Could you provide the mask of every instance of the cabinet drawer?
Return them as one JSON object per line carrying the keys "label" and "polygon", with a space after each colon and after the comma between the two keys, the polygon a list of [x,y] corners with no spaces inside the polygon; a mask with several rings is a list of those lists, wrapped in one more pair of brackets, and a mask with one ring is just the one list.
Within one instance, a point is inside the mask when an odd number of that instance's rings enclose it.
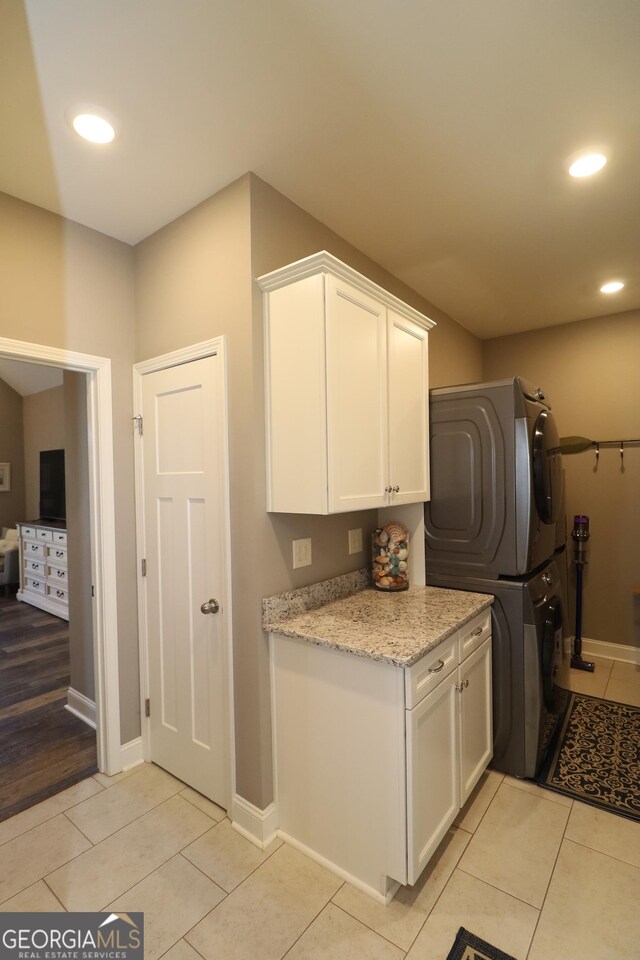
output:
{"label": "cabinet drawer", "polygon": [[58,582],[58,581],[66,583],[67,581],[68,573],[66,567],[61,567],[48,565],[47,572],[47,578],[54,581]]}
{"label": "cabinet drawer", "polygon": [[491,611],[490,607],[461,628],[459,632],[459,661],[461,663],[491,635]]}
{"label": "cabinet drawer", "polygon": [[34,538],[35,540],[36,534],[36,528],[28,526],[21,526],[20,530],[22,537],[27,538]]}
{"label": "cabinet drawer", "polygon": [[52,530],[44,529],[36,528],[36,538],[40,541],[52,541],[53,537]]}
{"label": "cabinet drawer", "polygon": [[35,557],[46,558],[46,545],[39,543],[25,540],[23,549],[25,557]]}
{"label": "cabinet drawer", "polygon": [[25,588],[27,591],[45,595],[46,593],[46,585],[44,579],[36,579],[29,577],[25,577]]}
{"label": "cabinet drawer", "polygon": [[446,677],[458,666],[458,634],[457,631],[405,671],[405,686],[406,708],[411,709],[417,704]]}
{"label": "cabinet drawer", "polygon": [[59,587],[54,584],[47,584],[46,589],[46,595],[62,603],[68,603],[68,591],[65,586]]}
{"label": "cabinet drawer", "polygon": [[24,562],[25,574],[32,577],[44,577],[46,573],[46,564],[43,560],[26,556]]}
{"label": "cabinet drawer", "polygon": [[55,543],[46,547],[47,551],[47,556],[50,562],[57,564],[67,564],[67,550],[65,546],[60,546]]}
{"label": "cabinet drawer", "polygon": [[53,531],[53,542],[56,544],[60,544],[66,546],[67,542],[67,532]]}

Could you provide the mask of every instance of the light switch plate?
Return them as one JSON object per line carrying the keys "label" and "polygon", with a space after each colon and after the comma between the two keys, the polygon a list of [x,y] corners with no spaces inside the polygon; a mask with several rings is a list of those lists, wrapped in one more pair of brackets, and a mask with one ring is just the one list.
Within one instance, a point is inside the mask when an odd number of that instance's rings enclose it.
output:
{"label": "light switch plate", "polygon": [[312,543],[311,538],[305,538],[292,541],[293,553],[293,568],[295,569],[306,566],[311,565],[312,561]]}
{"label": "light switch plate", "polygon": [[362,532],[362,528],[348,530],[348,551],[350,555],[362,552],[363,548]]}

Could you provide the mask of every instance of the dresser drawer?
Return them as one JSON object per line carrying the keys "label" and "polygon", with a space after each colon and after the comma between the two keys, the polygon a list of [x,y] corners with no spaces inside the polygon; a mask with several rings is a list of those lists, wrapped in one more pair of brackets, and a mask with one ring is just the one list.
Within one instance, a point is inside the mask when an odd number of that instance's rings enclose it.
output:
{"label": "dresser drawer", "polygon": [[68,572],[66,567],[53,566],[49,564],[47,568],[47,579],[59,582],[67,583]]}
{"label": "dresser drawer", "polygon": [[24,544],[23,553],[25,558],[32,557],[46,558],[46,544],[29,541],[25,541]]}
{"label": "dresser drawer", "polygon": [[60,586],[60,587],[54,584],[48,583],[46,587],[46,594],[53,599],[62,603],[68,603],[68,590],[66,585]]}
{"label": "dresser drawer", "polygon": [[410,667],[405,670],[405,704],[407,709],[411,709],[417,704],[458,666],[458,633],[457,631]]}
{"label": "dresser drawer", "polygon": [[67,532],[55,531],[54,529],[53,534],[53,540],[54,544],[58,544],[66,546],[67,542]]}
{"label": "dresser drawer", "polygon": [[484,611],[462,627],[459,631],[459,660],[460,664],[491,635],[491,612],[490,608]]}
{"label": "dresser drawer", "polygon": [[27,591],[44,595],[46,594],[46,584],[44,578],[40,578],[36,579],[31,577],[25,577],[25,588]]}
{"label": "dresser drawer", "polygon": [[55,564],[67,564],[67,551],[66,546],[62,546],[55,543],[51,545],[48,545],[46,549],[49,562]]}
{"label": "dresser drawer", "polygon": [[46,564],[44,559],[39,559],[26,556],[24,559],[24,563],[25,575],[33,577],[45,577],[46,573]]}
{"label": "dresser drawer", "polygon": [[51,530],[47,529],[36,528],[36,539],[40,541],[44,541],[51,542],[53,538],[53,534]]}
{"label": "dresser drawer", "polygon": [[36,539],[36,528],[29,526],[21,526],[20,529],[21,536],[25,538],[31,538]]}

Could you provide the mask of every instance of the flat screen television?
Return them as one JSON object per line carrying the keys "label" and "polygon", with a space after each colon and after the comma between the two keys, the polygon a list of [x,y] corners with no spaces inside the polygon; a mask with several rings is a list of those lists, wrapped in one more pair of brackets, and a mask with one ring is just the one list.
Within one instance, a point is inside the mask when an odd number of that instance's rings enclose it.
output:
{"label": "flat screen television", "polygon": [[65,458],[64,449],[40,451],[40,490],[39,513],[41,519],[54,520],[66,520],[65,475]]}

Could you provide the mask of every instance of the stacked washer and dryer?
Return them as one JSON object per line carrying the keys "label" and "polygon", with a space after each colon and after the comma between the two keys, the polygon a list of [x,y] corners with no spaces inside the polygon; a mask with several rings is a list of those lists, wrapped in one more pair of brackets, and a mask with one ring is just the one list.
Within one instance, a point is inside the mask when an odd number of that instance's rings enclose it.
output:
{"label": "stacked washer and dryer", "polygon": [[425,506],[427,584],[494,594],[492,611],[493,651],[494,746],[493,767],[520,778],[536,776],[561,716],[565,699],[555,683],[566,626],[566,540],[563,475],[558,433],[551,409],[542,391],[520,378],[431,390],[430,396],[431,436],[431,499]]}

